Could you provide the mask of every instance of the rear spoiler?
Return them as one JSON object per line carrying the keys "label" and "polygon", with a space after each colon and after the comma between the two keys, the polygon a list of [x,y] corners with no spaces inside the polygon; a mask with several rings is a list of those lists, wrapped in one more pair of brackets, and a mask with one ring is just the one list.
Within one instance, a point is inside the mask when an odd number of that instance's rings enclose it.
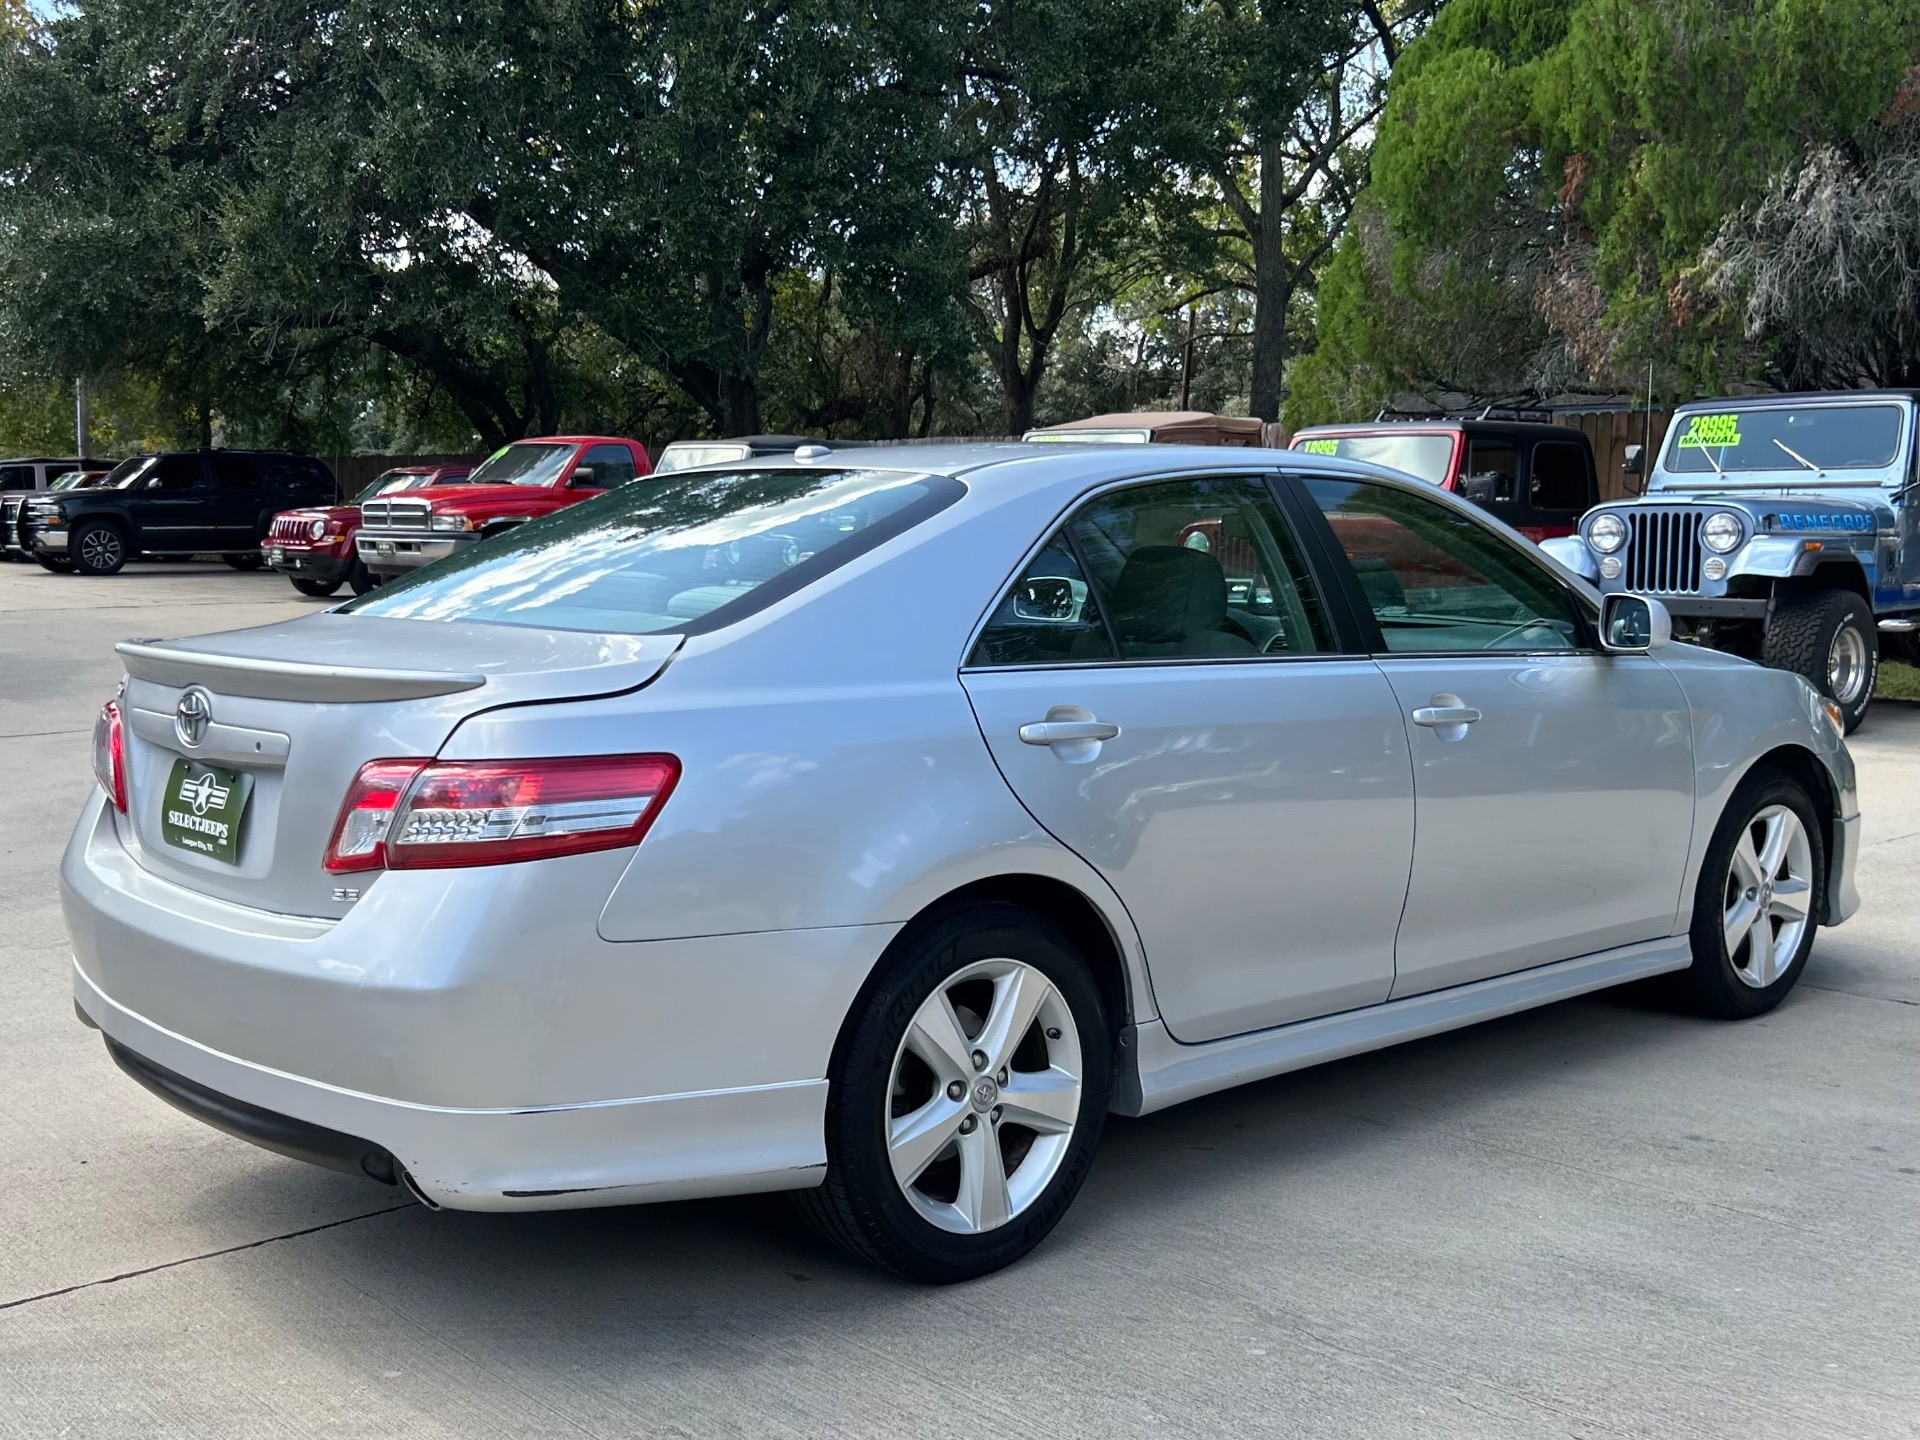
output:
{"label": "rear spoiler", "polygon": [[223,694],[274,700],[355,703],[413,699],[464,692],[482,687],[487,678],[479,674],[334,666],[221,654],[132,639],[115,645],[131,677],[176,688],[199,682]]}

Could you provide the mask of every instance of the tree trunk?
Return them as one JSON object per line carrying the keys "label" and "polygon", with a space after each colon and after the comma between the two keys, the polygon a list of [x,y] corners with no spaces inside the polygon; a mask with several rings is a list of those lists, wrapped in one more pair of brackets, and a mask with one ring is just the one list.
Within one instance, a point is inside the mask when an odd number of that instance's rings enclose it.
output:
{"label": "tree trunk", "polygon": [[1265,421],[1278,421],[1281,413],[1286,355],[1286,319],[1293,284],[1284,249],[1284,173],[1280,145],[1267,141],[1260,150],[1260,206],[1252,238],[1255,275],[1255,302],[1250,407],[1251,414]]}

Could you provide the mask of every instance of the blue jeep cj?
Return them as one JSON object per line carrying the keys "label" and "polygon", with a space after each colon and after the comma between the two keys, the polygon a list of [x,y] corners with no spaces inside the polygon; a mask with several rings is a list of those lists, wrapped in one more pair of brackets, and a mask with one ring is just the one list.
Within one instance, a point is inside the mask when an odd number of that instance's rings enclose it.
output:
{"label": "blue jeep cj", "polygon": [[1577,536],[1546,541],[1542,547],[1606,592],[1628,591],[1660,599],[1670,614],[1678,637],[1799,673],[1841,707],[1851,732],[1870,706],[1883,638],[1910,655],[1920,623],[1920,457],[1916,456],[1917,405],[1914,392],[1863,391],[1704,401],[1677,410],[1644,497],[1597,506],[1584,517]]}

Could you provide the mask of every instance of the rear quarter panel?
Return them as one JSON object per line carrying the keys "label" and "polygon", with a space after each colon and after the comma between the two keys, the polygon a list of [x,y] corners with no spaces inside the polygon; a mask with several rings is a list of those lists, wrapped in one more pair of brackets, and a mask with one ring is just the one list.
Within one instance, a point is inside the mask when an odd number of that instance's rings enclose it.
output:
{"label": "rear quarter panel", "polygon": [[967,515],[948,510],[902,540],[894,540],[765,611],[712,634],[690,637],[663,676],[640,691],[607,699],[494,711],[465,721],[442,751],[449,759],[665,751],[680,757],[683,777],[602,908],[598,933],[613,941],[899,923],[958,886],[1000,875],[1037,873],[1073,885],[1101,911],[1127,959],[1136,1013],[1152,1011],[1137,939],[1123,906],[1096,872],[1047,834],[1016,800],[994,764],[957,676],[970,631],[1061,508],[1057,498],[1016,502]]}

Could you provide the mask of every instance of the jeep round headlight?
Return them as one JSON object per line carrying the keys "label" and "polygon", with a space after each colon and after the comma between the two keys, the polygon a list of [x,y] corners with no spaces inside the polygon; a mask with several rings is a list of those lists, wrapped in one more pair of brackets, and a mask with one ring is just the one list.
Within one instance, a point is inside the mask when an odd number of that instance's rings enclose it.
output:
{"label": "jeep round headlight", "polygon": [[1710,550],[1718,554],[1728,553],[1740,544],[1744,531],[1739,518],[1732,513],[1722,511],[1710,515],[1702,528],[1702,543]]}
{"label": "jeep round headlight", "polygon": [[317,518],[309,522],[307,529],[310,539],[319,540],[326,532],[326,522],[322,519]]}
{"label": "jeep round headlight", "polygon": [[1627,529],[1621,518],[1611,513],[1604,513],[1594,518],[1588,527],[1587,540],[1591,547],[1602,554],[1610,554],[1618,550],[1626,543]]}

